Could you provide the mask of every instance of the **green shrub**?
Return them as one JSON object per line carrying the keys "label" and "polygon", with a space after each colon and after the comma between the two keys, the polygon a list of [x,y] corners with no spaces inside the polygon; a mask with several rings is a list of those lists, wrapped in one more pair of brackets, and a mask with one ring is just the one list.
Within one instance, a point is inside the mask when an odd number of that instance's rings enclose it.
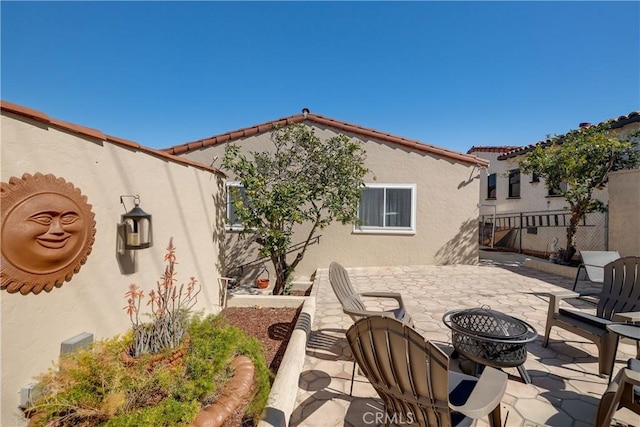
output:
{"label": "green shrub", "polygon": [[256,390],[247,412],[257,418],[265,406],[270,386],[270,374],[259,342],[239,329],[225,324],[220,317],[193,318],[189,323],[190,348],[182,363],[173,367],[150,370],[143,355],[140,362],[127,367],[120,356],[132,346],[132,333],[96,343],[88,349],[62,356],[57,366],[39,378],[43,393],[41,398],[28,410],[38,414],[37,425],[65,426],[177,426],[192,421],[202,407],[214,402],[218,394],[231,374],[229,363],[237,355],[246,355],[253,360],[256,370]]}

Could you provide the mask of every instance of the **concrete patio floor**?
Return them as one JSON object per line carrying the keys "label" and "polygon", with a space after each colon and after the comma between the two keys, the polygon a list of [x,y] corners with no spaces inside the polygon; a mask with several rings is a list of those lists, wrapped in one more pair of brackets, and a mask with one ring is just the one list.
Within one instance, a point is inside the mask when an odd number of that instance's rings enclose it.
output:
{"label": "concrete patio floor", "polygon": [[[533,384],[525,384],[515,368],[504,369],[509,375],[507,391],[501,403],[503,426],[593,426],[600,397],[606,389],[608,378],[597,375],[597,350],[595,345],[578,336],[557,328],[552,329],[548,349],[541,346],[548,304],[547,293],[572,287],[573,280],[522,266],[523,257],[516,254],[483,253],[488,259],[481,259],[478,265],[347,268],[354,286],[358,290],[400,292],[419,332],[449,353],[452,349],[449,329],[442,323],[442,316],[447,310],[486,306],[526,321],[537,329],[539,337],[527,346],[528,356],[525,365]],[[353,364],[344,334],[353,321],[344,315],[328,281],[327,269],[317,271],[313,289],[316,299],[316,310],[294,409],[290,419],[290,426],[349,426],[380,425],[381,401],[364,376],[356,375],[353,387],[353,395],[349,397],[350,381]],[[623,408],[616,413],[613,425],[640,426],[640,417]],[[622,340],[618,348],[616,372],[628,358],[635,356],[635,346]],[[581,300],[569,300],[574,307],[593,313],[595,305]],[[475,425],[486,426],[488,420],[480,418]],[[456,362],[452,359],[452,369],[456,369]]]}

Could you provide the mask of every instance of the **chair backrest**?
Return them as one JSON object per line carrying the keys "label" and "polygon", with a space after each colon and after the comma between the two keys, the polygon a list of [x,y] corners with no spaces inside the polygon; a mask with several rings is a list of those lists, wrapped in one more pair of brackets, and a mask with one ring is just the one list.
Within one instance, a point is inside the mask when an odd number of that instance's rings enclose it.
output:
{"label": "chair backrest", "polygon": [[581,251],[580,253],[584,267],[587,273],[589,280],[596,283],[603,283],[604,279],[604,266],[613,261],[620,258],[620,254],[616,251]]}
{"label": "chair backrest", "polygon": [[451,426],[451,410],[448,405],[449,401],[448,379],[449,359],[439,348],[427,341],[416,331],[397,320],[387,317],[371,316],[359,320],[349,328],[346,335],[355,359],[362,371],[385,403],[387,414],[394,414],[398,423],[398,417],[402,417],[401,424],[414,422],[419,425]]}
{"label": "chair backrest", "polygon": [[343,308],[347,308],[353,310],[366,310],[366,307],[358,295],[354,290],[346,270],[341,265],[336,262],[331,262],[329,269],[329,279],[334,292],[335,293]]}
{"label": "chair backrest", "polygon": [[604,280],[602,292],[599,295],[599,301],[597,307],[597,316],[603,318],[611,320],[614,314],[618,313],[640,311],[640,257],[634,256],[620,258],[607,264],[604,268]]}

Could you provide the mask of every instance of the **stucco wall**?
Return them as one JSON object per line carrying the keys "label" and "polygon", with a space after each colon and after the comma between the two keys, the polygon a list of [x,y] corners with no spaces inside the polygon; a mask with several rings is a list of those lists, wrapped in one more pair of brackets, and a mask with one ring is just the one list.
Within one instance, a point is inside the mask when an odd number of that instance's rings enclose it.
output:
{"label": "stucco wall", "polygon": [[640,255],[640,169],[618,171],[610,174],[608,187],[609,191],[609,249],[616,250],[623,256]]}
{"label": "stucco wall", "polygon": [[[381,141],[362,139],[366,153],[366,167],[371,171],[365,178],[366,183],[390,183],[417,184],[417,220],[415,235],[371,234],[357,234],[350,225],[334,224],[321,231],[322,236],[318,245],[312,245],[296,270],[296,276],[308,278],[316,269],[326,267],[334,260],[348,266],[367,266],[437,264],[475,262],[478,256],[477,229],[478,168],[425,153],[419,152]],[[237,234],[228,233],[227,268],[257,259],[256,247],[245,247],[246,240],[238,243]],[[225,144],[205,148],[185,154],[187,158],[208,164],[217,157],[214,166],[221,167]],[[269,132],[235,142],[243,152],[262,151],[272,146]],[[330,138],[338,133],[332,129],[313,125],[316,135],[322,139]],[[244,269],[245,280],[258,272]],[[298,233],[293,242],[301,241],[303,233]],[[269,268],[271,263],[267,260],[266,264]]]}
{"label": "stucco wall", "polygon": [[[475,152],[474,155],[490,161],[489,169],[481,171],[480,204],[496,206],[496,213],[527,212],[552,211],[561,210],[568,206],[564,197],[548,197],[548,190],[543,179],[538,182],[532,182],[532,174],[521,174],[520,189],[520,198],[508,198],[509,180],[508,176],[510,169],[519,169],[518,162],[523,156],[505,160],[496,160],[500,153],[484,152]],[[492,173],[496,173],[496,199],[487,199],[487,176]],[[493,208],[488,206],[481,206],[480,212],[486,215],[493,214]],[[596,190],[596,197],[606,203],[606,194]]]}
{"label": "stucco wall", "polygon": [[[63,178],[81,190],[93,207],[96,223],[95,243],[86,263],[70,281],[48,293],[21,295],[0,291],[1,321],[2,426],[22,425],[23,421],[18,405],[20,388],[33,381],[34,376],[46,371],[59,354],[61,342],[82,332],[92,332],[97,340],[127,331],[130,325],[128,317],[122,308],[127,304],[123,296],[130,284],[134,283],[150,291],[164,270],[163,256],[170,237],[174,238],[178,258],[177,275],[180,284],[194,275],[203,286],[195,309],[215,313],[220,310],[219,274],[218,270],[223,217],[219,216],[223,182],[222,176],[205,170],[159,158],[137,150],[129,149],[106,142],[85,137],[2,111],[2,181],[7,182],[11,176],[20,177],[25,173],[50,173]],[[125,211],[120,202],[120,195],[140,195],[142,208],[153,216],[154,247],[136,252],[133,264],[125,262],[116,252],[117,224]],[[133,208],[129,199],[127,209]]]}

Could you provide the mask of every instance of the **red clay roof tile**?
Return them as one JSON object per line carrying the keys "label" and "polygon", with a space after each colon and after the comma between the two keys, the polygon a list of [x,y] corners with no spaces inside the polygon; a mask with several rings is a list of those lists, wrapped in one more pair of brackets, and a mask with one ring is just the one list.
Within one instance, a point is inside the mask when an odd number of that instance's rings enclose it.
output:
{"label": "red clay roof tile", "polygon": [[[522,147],[517,147],[512,150],[505,153],[498,157],[498,160],[504,160],[528,153],[537,147],[552,144],[552,139],[547,139],[542,141]],[[620,116],[614,119],[606,120],[598,124],[600,124],[611,121],[611,128],[614,129],[620,128],[628,124],[636,122],[640,122],[640,111],[634,111],[628,114]]]}
{"label": "red clay roof tile", "polygon": [[163,151],[176,155],[185,153],[194,150],[194,142],[201,143],[197,148],[205,148],[211,146],[233,141],[241,138],[270,131],[275,127],[307,121],[313,123],[330,127],[346,132],[400,145],[418,151],[426,152],[465,163],[484,167],[488,166],[488,161],[469,154],[465,154],[428,144],[357,125],[315,114],[309,112],[287,117],[264,123],[187,143],[178,145],[164,149]]}
{"label": "red clay roof tile", "polygon": [[33,118],[43,122],[50,122],[50,118],[44,113],[24,106],[5,101],[0,101],[1,108],[11,111],[14,113]]}
{"label": "red clay roof tile", "polygon": [[226,177],[226,174],[215,168],[185,158],[179,157],[167,152],[146,147],[132,141],[113,136],[106,135],[99,130],[68,122],[57,119],[51,118],[43,112],[6,101],[0,101],[0,109],[14,114],[34,119],[38,121],[46,123],[50,126],[54,127],[77,134],[109,142],[121,146],[132,149],[160,158],[180,164],[187,165],[218,174]]}
{"label": "red clay roof tile", "polygon": [[71,131],[75,133],[94,138],[103,140],[107,137],[99,130],[68,122],[56,119],[50,119],[49,124],[56,126],[63,129]]}
{"label": "red clay roof tile", "polygon": [[486,152],[505,153],[521,147],[517,146],[472,146],[467,152],[467,154],[471,154],[475,152]]}

